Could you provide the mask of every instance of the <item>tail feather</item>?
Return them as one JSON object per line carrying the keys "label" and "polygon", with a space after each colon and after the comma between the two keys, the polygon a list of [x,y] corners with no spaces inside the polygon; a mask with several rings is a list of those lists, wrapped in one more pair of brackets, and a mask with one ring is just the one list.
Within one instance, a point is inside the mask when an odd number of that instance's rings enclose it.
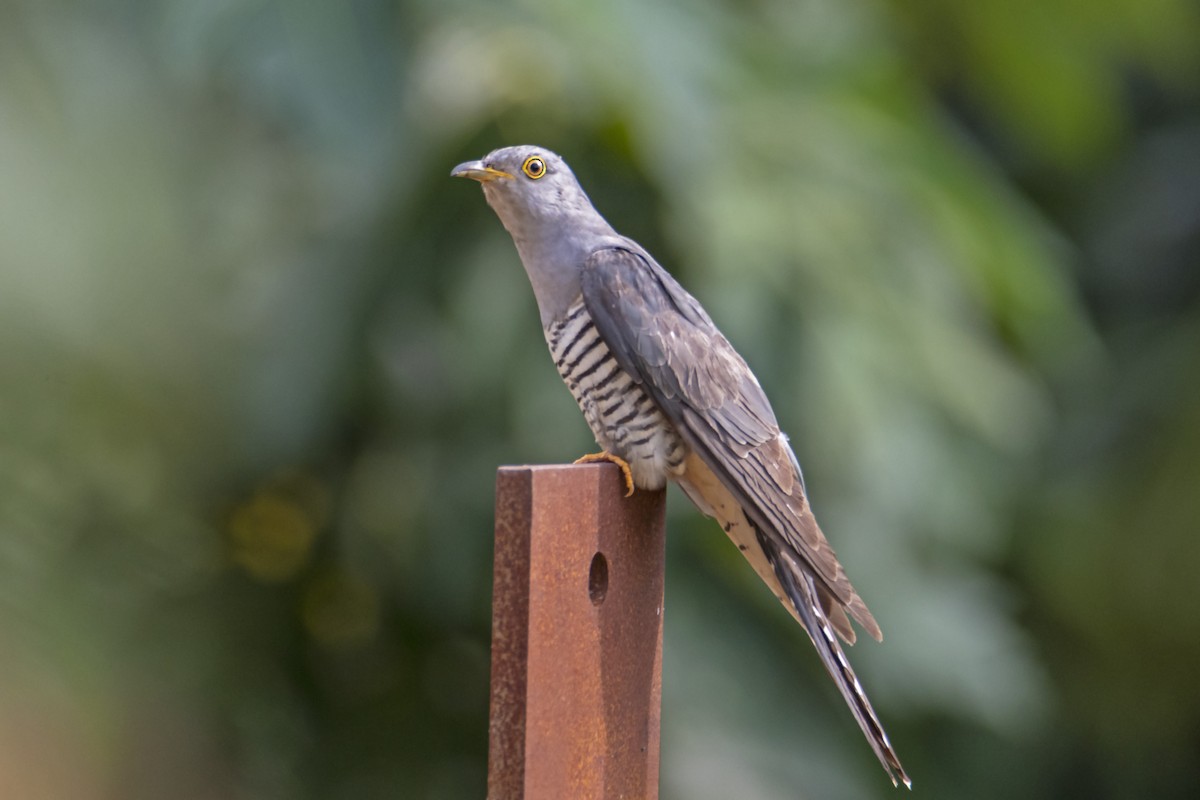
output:
{"label": "tail feather", "polygon": [[911,790],[911,781],[904,769],[847,658],[839,643],[832,624],[823,610],[816,582],[792,561],[781,554],[779,546],[756,528],[757,539],[781,584],[795,608],[827,671],[833,679],[877,757],[895,785],[902,783]]}

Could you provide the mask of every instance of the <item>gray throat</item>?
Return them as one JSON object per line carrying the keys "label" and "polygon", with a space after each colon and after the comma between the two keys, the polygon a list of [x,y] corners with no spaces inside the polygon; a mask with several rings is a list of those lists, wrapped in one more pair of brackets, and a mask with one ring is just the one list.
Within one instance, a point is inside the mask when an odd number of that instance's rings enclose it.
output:
{"label": "gray throat", "polygon": [[591,207],[571,209],[571,213],[532,216],[513,213],[503,200],[485,191],[487,198],[511,236],[526,271],[536,298],[543,328],[548,328],[552,322],[561,318],[580,295],[580,274],[585,261],[597,249],[627,242]]}

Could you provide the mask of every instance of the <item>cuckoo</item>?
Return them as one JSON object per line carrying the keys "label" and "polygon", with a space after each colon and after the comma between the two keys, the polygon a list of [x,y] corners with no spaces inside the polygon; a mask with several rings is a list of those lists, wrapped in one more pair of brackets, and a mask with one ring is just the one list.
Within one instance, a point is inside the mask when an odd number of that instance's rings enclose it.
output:
{"label": "cuckoo", "polygon": [[512,238],[532,286],[552,358],[603,451],[580,460],[611,460],[623,470],[628,491],[660,489],[672,479],[704,514],[714,517],[765,583],[804,628],[891,781],[912,786],[839,642],[856,640],[851,618],[878,641],[881,628],[851,584],[813,515],[798,462],[756,377],[696,300],[636,242],[617,233],[595,209],[563,158],[541,147],[517,146],[497,149],[481,159],[457,165],[451,175],[475,180]]}

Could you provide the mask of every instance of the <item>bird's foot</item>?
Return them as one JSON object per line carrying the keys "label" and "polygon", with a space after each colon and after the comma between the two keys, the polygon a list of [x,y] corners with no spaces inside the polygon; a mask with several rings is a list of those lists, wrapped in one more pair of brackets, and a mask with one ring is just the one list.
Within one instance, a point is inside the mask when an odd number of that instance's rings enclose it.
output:
{"label": "bird's foot", "polygon": [[618,466],[622,471],[627,490],[625,497],[629,497],[633,495],[635,487],[630,466],[625,460],[607,451],[603,452],[588,454],[577,459],[574,463],[579,464],[598,462],[609,462]]}

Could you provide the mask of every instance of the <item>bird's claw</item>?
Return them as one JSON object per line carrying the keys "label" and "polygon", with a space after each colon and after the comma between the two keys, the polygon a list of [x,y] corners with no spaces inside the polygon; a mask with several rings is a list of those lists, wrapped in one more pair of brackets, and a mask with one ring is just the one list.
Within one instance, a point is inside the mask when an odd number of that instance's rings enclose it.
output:
{"label": "bird's claw", "polygon": [[579,464],[599,462],[609,462],[614,464],[620,468],[622,472],[627,490],[625,497],[631,497],[634,493],[635,487],[630,466],[625,460],[613,454],[606,451],[597,453],[587,454],[577,459],[574,463]]}

